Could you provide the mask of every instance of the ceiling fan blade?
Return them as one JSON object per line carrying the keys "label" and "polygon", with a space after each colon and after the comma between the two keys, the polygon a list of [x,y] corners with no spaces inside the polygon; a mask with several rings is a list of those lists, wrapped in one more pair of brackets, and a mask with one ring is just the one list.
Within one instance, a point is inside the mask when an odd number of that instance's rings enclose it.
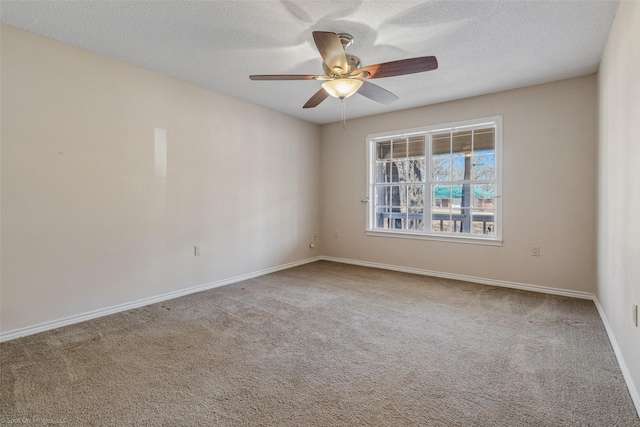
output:
{"label": "ceiling fan blade", "polygon": [[327,98],[330,95],[322,88],[317,92],[307,101],[303,107],[304,108],[314,108]]}
{"label": "ceiling fan blade", "polygon": [[[348,72],[348,63],[343,46],[338,37],[337,34],[331,32],[313,31],[313,37],[318,50],[322,57],[324,62],[329,69],[340,74]],[[337,70],[336,67],[340,67]]]}
{"label": "ceiling fan blade", "polygon": [[433,70],[438,68],[438,63],[435,56],[426,56],[394,61],[372,65],[358,69],[358,73],[369,72],[369,78],[382,78],[417,73]]}
{"label": "ceiling fan blade", "polygon": [[324,78],[327,76],[307,75],[252,75],[248,77],[252,80],[315,80],[319,78]]}
{"label": "ceiling fan blade", "polygon": [[363,79],[363,84],[357,92],[361,95],[378,102],[386,105],[390,104],[399,99],[396,95],[379,86],[369,82]]}

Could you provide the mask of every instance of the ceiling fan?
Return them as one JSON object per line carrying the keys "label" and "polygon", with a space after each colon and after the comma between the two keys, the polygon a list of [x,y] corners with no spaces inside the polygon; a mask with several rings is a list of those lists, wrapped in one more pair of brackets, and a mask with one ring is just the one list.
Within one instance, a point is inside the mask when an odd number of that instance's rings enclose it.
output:
{"label": "ceiling fan", "polygon": [[359,58],[353,55],[345,53],[345,49],[353,43],[353,38],[350,34],[318,31],[314,31],[313,36],[316,46],[323,60],[323,69],[327,75],[251,75],[250,80],[318,80],[323,81],[322,88],[311,97],[302,108],[312,108],[317,106],[330,95],[342,100],[356,93],[383,104],[389,104],[399,99],[396,95],[379,86],[368,81],[368,79],[390,77],[423,72],[437,69],[438,65],[436,57],[430,56],[411,58],[361,67]]}

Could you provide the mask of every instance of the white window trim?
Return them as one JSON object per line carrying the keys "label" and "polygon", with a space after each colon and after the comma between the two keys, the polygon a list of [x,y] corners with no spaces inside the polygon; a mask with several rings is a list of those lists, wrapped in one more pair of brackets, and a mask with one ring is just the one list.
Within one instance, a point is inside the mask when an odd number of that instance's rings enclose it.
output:
{"label": "white window trim", "polygon": [[[366,209],[366,236],[427,240],[497,246],[502,245],[502,144],[502,115],[494,116],[423,127],[379,133],[367,135],[366,139],[367,147],[367,163],[366,167],[367,177],[367,197],[369,202]],[[470,127],[476,127],[494,122],[496,131],[495,139],[496,195],[494,199],[495,236],[490,237],[456,233],[444,233],[414,232],[407,230],[383,230],[374,228],[373,204],[375,199],[374,190],[375,179],[373,165],[375,158],[375,144],[380,140],[384,140],[393,137],[402,138],[421,133],[433,133],[451,129],[455,132]]]}

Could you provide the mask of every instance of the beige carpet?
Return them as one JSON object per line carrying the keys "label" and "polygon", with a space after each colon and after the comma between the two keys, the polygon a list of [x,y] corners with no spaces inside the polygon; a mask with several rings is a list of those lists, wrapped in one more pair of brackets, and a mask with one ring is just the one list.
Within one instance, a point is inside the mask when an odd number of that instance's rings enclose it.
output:
{"label": "beige carpet", "polygon": [[638,417],[593,302],[326,262],[318,262],[244,282],[0,344],[1,370],[1,421],[7,423],[19,420],[40,425],[151,425],[184,426],[213,425],[322,426],[640,426]]}

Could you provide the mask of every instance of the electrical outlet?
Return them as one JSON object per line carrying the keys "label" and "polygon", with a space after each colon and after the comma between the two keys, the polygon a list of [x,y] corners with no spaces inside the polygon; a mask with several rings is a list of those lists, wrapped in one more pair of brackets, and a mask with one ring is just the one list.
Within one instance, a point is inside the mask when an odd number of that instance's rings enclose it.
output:
{"label": "electrical outlet", "polygon": [[200,256],[201,254],[200,247],[199,245],[195,245],[194,248],[194,256]]}
{"label": "electrical outlet", "polygon": [[535,245],[531,246],[531,256],[534,256],[539,257],[540,255],[540,248],[538,245]]}
{"label": "electrical outlet", "polygon": [[638,305],[636,304],[632,304],[632,317],[633,325],[636,327],[640,326],[639,325],[639,318]]}

